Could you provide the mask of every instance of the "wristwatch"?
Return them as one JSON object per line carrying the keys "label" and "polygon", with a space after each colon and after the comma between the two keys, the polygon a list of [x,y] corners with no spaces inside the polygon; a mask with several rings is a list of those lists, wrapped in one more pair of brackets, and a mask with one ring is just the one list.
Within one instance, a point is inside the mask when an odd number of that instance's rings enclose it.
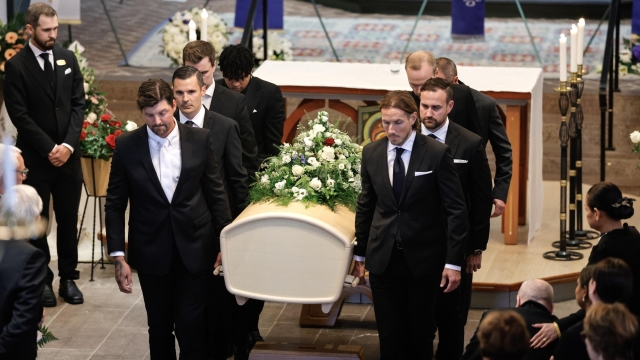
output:
{"label": "wristwatch", "polygon": [[473,255],[478,256],[482,255],[483,251],[483,250],[478,249],[474,251]]}

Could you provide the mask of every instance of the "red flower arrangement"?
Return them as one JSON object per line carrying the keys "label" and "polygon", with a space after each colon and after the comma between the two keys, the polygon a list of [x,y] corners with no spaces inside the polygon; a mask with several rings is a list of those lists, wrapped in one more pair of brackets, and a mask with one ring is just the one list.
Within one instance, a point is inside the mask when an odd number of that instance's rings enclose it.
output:
{"label": "red flower arrangement", "polygon": [[90,119],[86,119],[83,124],[83,128],[80,135],[80,144],[83,155],[107,161],[111,157],[116,146],[116,138],[125,132],[135,130],[138,126],[133,122],[128,120],[125,127],[122,122],[116,120],[113,115],[107,113],[102,115],[98,121],[90,121]]}
{"label": "red flower arrangement", "polygon": [[336,141],[332,138],[325,138],[324,140],[324,144],[327,146],[332,146],[335,142]]}

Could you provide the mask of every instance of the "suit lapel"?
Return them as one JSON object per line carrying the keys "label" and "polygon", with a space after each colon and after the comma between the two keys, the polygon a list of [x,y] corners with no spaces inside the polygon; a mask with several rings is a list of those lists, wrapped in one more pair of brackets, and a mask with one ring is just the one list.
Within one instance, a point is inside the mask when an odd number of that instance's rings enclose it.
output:
{"label": "suit lapel", "polygon": [[374,173],[383,174],[384,187],[388,190],[388,194],[393,200],[397,206],[397,202],[394,194],[389,175],[388,162],[388,155],[387,151],[388,145],[388,138],[384,137],[385,140],[380,142],[378,150],[379,154],[377,155],[378,161],[377,167],[378,167]]}
{"label": "suit lapel", "polygon": [[[64,76],[67,76],[65,72],[67,68],[71,69],[71,64],[66,64],[66,60],[64,65],[60,66],[57,62],[59,60],[64,60],[62,56],[61,51],[58,47],[54,47],[53,52],[54,62],[53,64],[56,78],[55,80],[56,92],[55,97],[56,95],[56,102],[58,97],[62,92],[62,87]],[[68,76],[73,76],[72,74]]]}
{"label": "suit lapel", "polygon": [[163,199],[167,200],[166,194],[165,194],[158,177],[152,162],[151,157],[149,146],[149,139],[147,131],[147,127],[146,125],[141,128],[139,133],[138,150],[144,166],[148,174],[151,181],[161,195]]}
{"label": "suit lapel", "polygon": [[257,105],[260,99],[262,94],[262,90],[259,85],[258,81],[254,78],[252,78],[245,94],[247,102],[247,109],[250,116],[251,116]]}
{"label": "suit lapel", "polygon": [[451,151],[453,157],[455,155],[460,144],[460,141],[458,129],[457,130],[455,126],[456,125],[452,126],[453,124],[450,120],[445,140],[445,144],[448,145]]}
{"label": "suit lapel", "polygon": [[426,153],[427,149],[425,145],[426,139],[423,135],[417,134],[416,135],[411,153],[410,160],[401,197],[399,206],[404,199],[412,182],[415,177],[415,172],[424,157]]}
{"label": "suit lapel", "polygon": [[172,199],[172,203],[175,201],[178,195],[186,180],[185,172],[188,168],[188,164],[189,160],[194,158],[193,147],[191,141],[191,127],[179,123],[177,124],[180,135],[181,164],[180,176],[173,195]]}
{"label": "suit lapel", "polygon": [[50,86],[47,81],[44,72],[34,54],[30,46],[27,44],[19,54],[25,58],[24,62],[26,66],[39,84],[50,97],[54,100],[54,96]]}
{"label": "suit lapel", "polygon": [[212,130],[214,122],[212,111],[207,110],[206,112],[205,110],[205,115],[203,123],[203,128],[205,129]]}

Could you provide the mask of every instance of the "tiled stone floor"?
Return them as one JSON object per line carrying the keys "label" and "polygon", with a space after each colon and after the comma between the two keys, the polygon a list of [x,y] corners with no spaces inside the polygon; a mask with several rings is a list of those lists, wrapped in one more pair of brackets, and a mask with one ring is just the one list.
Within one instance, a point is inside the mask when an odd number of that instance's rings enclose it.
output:
{"label": "tiled stone floor", "polygon": [[[58,307],[47,309],[45,324],[60,340],[48,344],[38,352],[38,360],[64,359],[69,360],[102,359],[140,360],[149,358],[146,313],[136,273],[134,276],[134,293],[129,295],[120,293],[113,277],[113,267],[108,264],[104,270],[96,268],[94,283],[89,281],[90,266],[82,263],[79,267],[82,278],[77,282],[85,297],[85,303],[81,305],[68,305],[58,298]],[[328,329],[310,328],[299,328],[298,321],[301,305],[295,304],[267,303],[260,319],[260,330],[266,341],[323,345],[330,344],[346,344],[363,346],[367,360],[379,360],[378,339],[372,305],[364,304],[345,304],[335,328]],[[465,329],[465,343],[469,340],[477,326],[483,310],[471,310],[468,323]],[[562,317],[576,310],[575,301],[566,301],[556,304],[555,314]],[[58,279],[54,283],[54,290],[57,291]],[[52,263],[52,269],[56,269],[58,264]]]}

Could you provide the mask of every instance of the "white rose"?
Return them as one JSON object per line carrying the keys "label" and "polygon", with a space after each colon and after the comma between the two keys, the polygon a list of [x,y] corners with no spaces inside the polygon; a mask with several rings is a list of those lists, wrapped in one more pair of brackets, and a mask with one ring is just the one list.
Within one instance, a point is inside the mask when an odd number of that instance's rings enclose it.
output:
{"label": "white rose", "polygon": [[636,130],[630,134],[630,138],[633,143],[636,144],[640,143],[640,131],[638,131]]}
{"label": "white rose", "polygon": [[340,163],[342,164],[338,164],[339,171],[340,170],[344,170],[345,168],[344,164]]}
{"label": "white rose", "polygon": [[313,168],[317,168],[320,164],[315,157],[310,157],[307,161],[307,163],[313,167]]}
{"label": "white rose", "polygon": [[267,175],[263,175],[261,178],[261,183],[266,184],[270,183],[269,182],[269,176]]}
{"label": "white rose", "polygon": [[327,122],[328,121],[328,117],[323,115],[321,118],[322,123],[323,122]]}
{"label": "white rose", "polygon": [[286,183],[286,180],[282,180],[282,181],[276,183],[275,185],[275,189],[278,190],[282,190],[284,187]]}
{"label": "white rose", "polygon": [[335,159],[335,152],[333,148],[331,147],[326,146],[324,147],[323,147],[321,155],[323,159],[327,160],[328,161],[334,161]]}
{"label": "white rose", "polygon": [[285,155],[282,156],[282,160],[284,164],[291,162],[291,158],[290,156],[285,154]]}
{"label": "white rose", "polygon": [[328,178],[326,183],[327,187],[334,187],[335,183],[335,180],[334,180],[330,178]]}
{"label": "white rose", "polygon": [[138,128],[137,124],[135,122],[128,120],[127,121],[125,127],[125,129],[127,132],[132,131]]}
{"label": "white rose", "polygon": [[87,121],[92,124],[93,123],[97,120],[97,115],[95,113],[91,112],[87,117]]}
{"label": "white rose", "polygon": [[292,172],[294,176],[298,177],[302,175],[304,173],[304,169],[302,166],[298,165],[294,165],[292,168]]}
{"label": "white rose", "polygon": [[316,177],[311,180],[309,184],[310,187],[315,190],[319,190],[322,186],[322,182]]}
{"label": "white rose", "polygon": [[335,139],[335,145],[339,146],[342,145],[342,141],[339,139]]}
{"label": "white rose", "polygon": [[323,133],[326,129],[323,125],[319,124],[317,124],[313,126],[313,130],[316,134],[319,133]]}

